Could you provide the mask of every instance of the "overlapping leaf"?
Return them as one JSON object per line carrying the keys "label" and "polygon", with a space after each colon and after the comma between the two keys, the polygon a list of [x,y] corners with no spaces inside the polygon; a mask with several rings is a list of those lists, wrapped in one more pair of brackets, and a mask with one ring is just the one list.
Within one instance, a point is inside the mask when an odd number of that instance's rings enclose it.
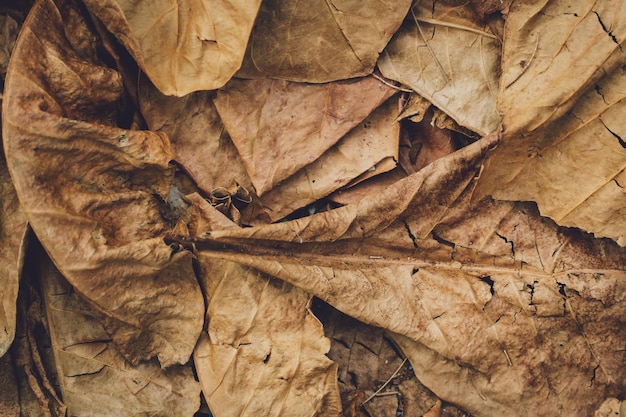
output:
{"label": "overlapping leaf", "polygon": [[477,19],[466,3],[455,0],[437,1],[416,1],[406,20],[382,54],[378,64],[382,73],[387,77],[401,82],[432,102],[435,106],[444,111],[460,125],[481,135],[485,135],[498,130],[500,123],[500,116],[496,110],[496,99],[498,95],[498,77],[501,43],[483,22]]}
{"label": "overlapping leaf", "polygon": [[211,232],[202,245],[204,256],[230,260],[255,268],[304,288],[354,317],[401,334],[397,337],[411,361],[419,379],[441,398],[458,405],[477,416],[506,415],[590,415],[608,398],[624,392],[626,380],[623,367],[626,311],[626,252],[610,241],[593,240],[577,232],[558,229],[552,222],[541,219],[530,205],[485,201],[474,208],[468,205],[474,182],[486,150],[497,142],[488,137],[394,184],[380,195],[367,197],[357,204],[289,222],[253,228]]}
{"label": "overlapping leaf", "polygon": [[[558,21],[543,18],[556,4],[541,12],[527,6],[513,8],[525,17],[532,9],[539,18],[524,23],[523,31],[515,26],[522,17],[512,13],[506,40],[510,38],[513,45],[524,42],[529,44],[538,39],[539,46],[526,72],[500,95],[499,106],[504,115],[503,143],[489,156],[477,192],[479,196],[490,194],[499,199],[536,201],[542,214],[550,217],[561,225],[579,227],[600,237],[608,237],[626,246],[626,140],[626,132],[623,121],[626,110],[626,54],[603,29],[599,21],[605,16],[611,16],[605,25],[620,43],[626,36],[624,25],[626,11],[614,12],[610,2],[600,2],[592,8],[589,3],[580,2],[567,8],[558,9]],[[506,68],[511,68],[524,52],[520,49],[505,54],[504,61]],[[556,48],[557,43],[563,47],[553,60],[544,55]],[[552,37],[553,26],[558,28],[558,40]],[[547,91],[543,94],[529,96],[529,91]],[[599,81],[598,76],[613,70]],[[505,68],[504,82],[510,78]],[[615,7],[625,7],[620,1]],[[622,65],[612,70],[618,62]],[[561,118],[553,119],[566,112]],[[592,87],[584,91],[592,83]]]}
{"label": "overlapping leaf", "polygon": [[[329,348],[329,340],[324,337],[322,326],[309,309],[311,296],[301,289],[234,262],[206,258],[200,253],[201,280],[207,299],[208,333],[202,336],[194,352],[195,365],[207,401],[214,416],[284,416],[337,416],[342,413],[337,386],[337,369],[335,364],[325,356]],[[215,227],[235,227],[197,194],[188,199],[195,203],[199,210],[195,232],[200,233]]]}
{"label": "overlapping leaf", "polygon": [[123,108],[123,84],[118,73],[100,63],[94,38],[76,6],[70,2],[44,0],[33,9],[12,58],[5,89],[3,131],[8,165],[19,197],[31,225],[53,260],[80,294],[86,297],[122,353],[132,362],[157,356],[163,366],[187,362],[203,324],[204,302],[192,268],[190,253],[176,251],[163,242],[163,237],[177,224],[176,213],[165,201],[177,195],[169,192],[174,170],[168,165],[172,157],[167,137],[152,132],[124,129],[116,126],[117,110]]}
{"label": "overlapping leaf", "polygon": [[362,79],[318,85],[269,80],[232,80],[226,88],[219,91],[215,103],[219,114],[236,147],[258,195],[262,195],[305,166],[313,162],[347,133],[365,119],[371,112],[396,92],[372,77]]}
{"label": "overlapping leaf", "polygon": [[215,89],[223,86],[240,67],[252,27],[260,4],[260,0],[249,1],[229,0],[214,0],[210,1],[190,0],[185,1],[165,0],[146,2],[130,0],[86,0],[85,4],[119,40],[128,50],[157,87],[165,94],[183,96],[194,91]]}
{"label": "overlapping leaf", "polygon": [[165,416],[180,415],[191,415],[198,409],[200,402],[200,387],[194,376],[190,365],[173,367],[164,372],[155,360],[135,365],[128,363],[120,354],[90,308],[76,293],[49,261],[42,257],[39,262],[49,329],[64,403],[67,407],[68,415],[100,415],[135,416],[148,412],[153,415]]}
{"label": "overlapping leaf", "polygon": [[383,49],[404,18],[411,2],[407,0],[391,2],[364,0],[315,0],[302,3],[296,0],[288,1],[267,0],[262,3],[250,39],[244,62],[238,76],[247,77],[268,77],[295,81],[319,83],[364,76],[372,72],[379,54]]}

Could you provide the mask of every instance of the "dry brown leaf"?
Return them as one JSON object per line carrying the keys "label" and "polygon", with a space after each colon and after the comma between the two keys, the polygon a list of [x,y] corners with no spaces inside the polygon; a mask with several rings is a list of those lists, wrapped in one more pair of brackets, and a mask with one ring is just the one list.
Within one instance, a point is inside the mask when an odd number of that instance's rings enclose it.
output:
{"label": "dry brown leaf", "polygon": [[625,247],[626,243],[626,131],[623,117],[626,112],[626,66],[622,66],[596,83],[594,88],[588,90],[570,110],[560,119],[527,135],[504,136],[502,144],[488,157],[476,191],[477,197],[489,194],[498,199],[509,200],[532,200],[537,202],[542,215],[550,217],[561,225],[579,227],[600,237],[609,237]]}
{"label": "dry brown leaf", "polygon": [[[207,258],[200,253],[201,281],[206,292],[208,332],[201,337],[194,353],[195,365],[207,403],[216,417],[229,416],[338,416],[342,412],[337,385],[337,366],[325,356],[329,348],[329,340],[324,336],[322,326],[308,308],[312,297],[301,289],[236,263]],[[196,194],[189,197],[204,214],[197,221],[198,232],[202,232],[220,222],[229,228],[229,221]]]}
{"label": "dry brown leaf", "polygon": [[116,71],[101,64],[97,58],[95,40],[76,5],[70,2],[43,0],[34,7],[16,46],[5,84],[3,133],[9,170],[30,224],[55,263],[81,295],[88,299],[122,353],[133,363],[156,355],[163,366],[187,362],[203,324],[204,305],[188,252],[179,252],[164,243],[163,236],[175,226],[177,213],[165,202],[177,198],[176,189],[170,189],[174,171],[169,164],[172,156],[166,135],[116,127],[117,111],[124,97],[122,81]]}
{"label": "dry brown leaf", "polygon": [[398,111],[397,100],[393,96],[349,132],[338,142],[316,160],[293,175],[265,194],[260,201],[272,221],[278,220],[298,209],[316,201],[324,197],[358,177],[360,181],[394,168],[398,159],[399,124],[394,122]]}
{"label": "dry brown leaf", "polygon": [[218,115],[212,100],[215,93],[209,92],[198,92],[181,97],[169,97],[162,94],[148,80],[141,80],[139,92],[141,112],[150,130],[166,133],[170,140],[175,159],[193,179],[199,187],[208,194],[217,187],[229,187],[235,182],[251,190],[252,185],[239,156]]}
{"label": "dry brown leaf", "polygon": [[504,137],[511,137],[535,130],[558,118],[575,105],[580,97],[602,77],[623,65],[625,58],[623,47],[626,36],[626,3],[619,0],[586,1],[580,0],[565,2],[538,0],[515,2],[510,8],[506,21],[502,58],[502,74],[498,99],[498,110],[503,116]]}
{"label": "dry brown leaf", "polygon": [[191,416],[198,410],[200,403],[200,387],[194,376],[190,365],[172,367],[163,371],[156,360],[135,365],[128,363],[120,354],[90,308],[76,293],[42,252],[37,258],[48,326],[55,358],[56,368],[62,391],[63,400],[67,408],[67,414],[77,416],[99,415],[104,416],[134,416],[147,414],[157,416]]}
{"label": "dry brown leaf", "polygon": [[86,0],[85,4],[94,15],[98,17],[128,50],[153,82],[164,94],[182,96],[194,91],[215,89],[223,86],[241,66],[249,36],[260,4],[260,0],[247,1],[231,0],[213,0],[209,1],[191,0],[180,1],[166,0],[144,2],[133,0]]}
{"label": "dry brown leaf", "polygon": [[362,79],[317,85],[270,80],[232,80],[224,89],[219,91],[215,103],[220,116],[239,153],[258,195],[262,195],[299,170],[317,159],[349,131],[363,121],[371,112],[396,92],[371,76]]}
{"label": "dry brown leaf", "polygon": [[409,357],[418,378],[439,397],[479,416],[508,415],[590,415],[607,398],[626,394],[625,354],[626,332],[626,250],[607,240],[596,240],[578,232],[558,228],[552,221],[540,218],[531,204],[485,201],[474,207],[469,205],[472,187],[487,149],[498,143],[494,137],[487,137],[399,181],[378,195],[368,197],[355,204],[285,223],[242,229],[210,232],[200,245],[204,256],[234,261],[290,282],[323,299],[355,318],[393,331]]}
{"label": "dry brown leaf", "polygon": [[14,370],[11,355],[7,354],[0,358],[0,415],[8,417],[20,417],[20,405],[17,381]]}
{"label": "dry brown leaf", "polygon": [[379,54],[400,25],[406,14],[411,1],[407,0],[388,2],[365,0],[342,0],[326,1],[316,0],[307,2],[266,0],[262,3],[252,33],[242,68],[236,75],[243,77],[269,77],[294,81],[319,83],[364,76],[372,72]]}
{"label": "dry brown leaf", "polygon": [[[14,338],[16,325],[16,305],[18,293],[19,281],[23,264],[25,236],[27,228],[26,218],[20,205],[7,168],[3,149],[0,149],[0,241],[3,245],[0,254],[0,358],[7,352]],[[4,79],[10,55],[17,37],[18,23],[10,17],[0,15],[0,85],[4,86]]]}
{"label": "dry brown leaf", "polygon": [[496,110],[496,98],[498,94],[498,86],[500,51],[500,43],[492,33],[477,19],[466,1],[451,0],[441,1],[416,1],[407,19],[381,55],[378,65],[384,76],[407,85],[445,112],[461,126],[482,135],[496,131],[500,124],[500,116]]}

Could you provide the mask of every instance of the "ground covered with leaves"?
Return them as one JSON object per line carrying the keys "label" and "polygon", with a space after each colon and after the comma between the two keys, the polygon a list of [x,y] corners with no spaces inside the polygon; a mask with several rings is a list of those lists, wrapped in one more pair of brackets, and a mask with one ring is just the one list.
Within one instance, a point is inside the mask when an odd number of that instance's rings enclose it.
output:
{"label": "ground covered with leaves", "polygon": [[13,0],[0,7],[0,71],[3,87],[0,211],[0,414],[10,416],[477,416],[626,416],[626,51],[626,1],[497,0],[299,1],[254,0],[250,1]]}

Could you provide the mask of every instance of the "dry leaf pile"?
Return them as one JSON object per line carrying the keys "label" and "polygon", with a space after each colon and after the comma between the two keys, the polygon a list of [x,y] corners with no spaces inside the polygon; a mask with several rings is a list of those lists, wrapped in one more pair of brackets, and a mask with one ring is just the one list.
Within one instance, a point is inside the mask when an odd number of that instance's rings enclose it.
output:
{"label": "dry leaf pile", "polygon": [[0,72],[4,83],[0,182],[0,414],[64,416],[445,416],[626,416],[626,108],[626,3],[622,1],[493,0],[336,1],[225,1],[36,0],[11,2],[0,8]]}

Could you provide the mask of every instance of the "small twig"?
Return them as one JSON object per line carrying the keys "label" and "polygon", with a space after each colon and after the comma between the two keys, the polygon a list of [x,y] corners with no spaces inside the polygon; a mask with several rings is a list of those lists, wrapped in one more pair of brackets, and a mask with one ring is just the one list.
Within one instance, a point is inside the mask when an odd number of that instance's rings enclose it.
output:
{"label": "small twig", "polygon": [[414,19],[417,28],[424,41],[426,46],[440,70],[447,84],[450,80],[442,65],[437,58],[428,41],[426,37],[412,8],[411,9],[411,13]]}
{"label": "small twig", "polygon": [[534,58],[536,54],[538,47],[539,36],[537,33],[536,37],[536,41],[534,49],[531,56],[529,60],[525,62],[520,73],[512,80],[505,85],[505,89],[509,87],[513,84],[526,72]]}
{"label": "small twig", "polygon": [[372,73],[372,76],[387,86],[396,90],[404,92],[413,93],[413,90],[402,88],[394,85],[387,81],[382,77],[376,74],[377,73]]}
{"label": "small twig", "polygon": [[375,392],[362,402],[361,405],[362,406],[368,402],[373,398],[381,394],[378,394],[394,379],[403,367],[407,360],[407,358],[404,358],[404,359],[400,365],[387,381]]}

